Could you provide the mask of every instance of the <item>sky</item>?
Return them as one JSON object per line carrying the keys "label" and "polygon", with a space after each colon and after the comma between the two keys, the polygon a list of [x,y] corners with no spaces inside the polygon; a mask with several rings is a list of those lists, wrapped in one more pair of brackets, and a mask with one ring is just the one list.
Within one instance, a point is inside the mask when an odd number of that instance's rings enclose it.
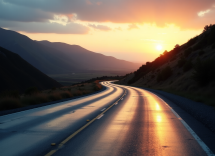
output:
{"label": "sky", "polygon": [[181,45],[202,32],[205,25],[214,24],[215,18],[215,0],[126,0],[0,0],[0,27],[16,31],[29,37],[34,40],[47,40],[53,42],[63,42],[65,43],[79,45],[89,50],[122,59],[135,62],[142,63],[153,60],[166,50],[169,51],[177,44]]}

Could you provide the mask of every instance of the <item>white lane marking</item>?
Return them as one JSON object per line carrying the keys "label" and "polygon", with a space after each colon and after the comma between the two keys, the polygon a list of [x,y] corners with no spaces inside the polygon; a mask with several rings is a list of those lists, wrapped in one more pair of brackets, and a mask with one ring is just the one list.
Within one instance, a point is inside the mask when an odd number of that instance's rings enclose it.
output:
{"label": "white lane marking", "polygon": [[107,108],[104,108],[100,111],[103,111]]}
{"label": "white lane marking", "polygon": [[123,100],[123,99],[124,98],[120,99]]}
{"label": "white lane marking", "polygon": [[115,105],[119,104],[117,103],[116,101]]}
{"label": "white lane marking", "polygon": [[104,115],[103,113],[102,115],[101,115],[96,119],[101,119]]}
{"label": "white lane marking", "polygon": [[198,136],[190,127],[176,112],[171,108],[173,107],[171,107],[162,99],[155,94],[151,92],[151,93],[155,95],[165,103],[170,109],[174,114],[182,123],[185,127],[191,134],[199,144],[206,153],[208,156],[215,156],[208,146],[201,140]]}
{"label": "white lane marking", "polygon": [[172,108],[170,108],[171,110],[178,118],[186,128],[192,135],[196,140],[202,148],[206,153],[208,156],[215,156],[211,150],[209,148],[198,136],[188,125]]}

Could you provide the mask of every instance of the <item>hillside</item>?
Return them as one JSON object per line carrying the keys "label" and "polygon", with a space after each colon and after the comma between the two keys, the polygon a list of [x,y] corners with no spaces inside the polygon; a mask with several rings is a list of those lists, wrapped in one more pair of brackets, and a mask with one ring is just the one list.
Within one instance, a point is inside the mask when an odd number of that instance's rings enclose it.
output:
{"label": "hillside", "polygon": [[120,70],[127,71],[132,71],[138,67],[138,64],[122,60],[117,59],[111,56],[106,56],[102,54],[93,52],[83,48],[81,46],[75,45],[70,45],[65,43],[57,42],[42,41],[38,41],[38,43],[40,43],[44,45],[55,49],[62,52],[65,55],[64,60],[69,60],[74,59],[72,60],[77,60],[80,65],[82,65],[82,67],[88,70],[104,70],[111,71],[109,70],[115,71],[117,70],[122,71]]}
{"label": "hillside", "polygon": [[117,59],[113,57],[107,56],[89,51],[79,46],[60,43],[40,42],[34,41],[29,38],[14,31],[4,29],[0,28],[0,36],[1,34],[0,42],[0,46],[13,52],[19,54],[22,58],[35,67],[41,71],[46,74],[61,74],[79,72],[84,72],[92,70],[98,70],[119,71],[124,70],[130,72],[136,69],[140,65],[126,61]]}
{"label": "hillside", "polygon": [[56,87],[61,87],[62,85],[57,82],[44,74],[24,60],[19,55],[0,47],[0,87],[0,93],[1,91],[10,90],[18,90],[21,92],[25,91],[27,88],[32,87],[36,87],[41,90]]}
{"label": "hillside", "polygon": [[41,71],[46,74],[55,74],[62,73],[73,72],[81,70],[81,68],[77,65],[77,61],[72,60],[68,61],[63,59],[63,55],[61,52],[51,48],[47,47],[32,40],[26,36],[25,36],[14,31],[8,30],[7,30],[0,28],[0,36],[1,34],[0,42],[0,46],[15,53],[16,53],[29,63]]}
{"label": "hillside", "polygon": [[203,33],[191,39],[186,43],[180,46],[176,45],[174,49],[170,51],[166,51],[153,61],[152,62],[148,62],[133,73],[129,75],[124,79],[117,83],[128,85],[158,89],[188,96],[191,96],[198,101],[202,101],[201,97],[205,97],[214,98],[215,86],[215,25],[210,25],[205,27]]}

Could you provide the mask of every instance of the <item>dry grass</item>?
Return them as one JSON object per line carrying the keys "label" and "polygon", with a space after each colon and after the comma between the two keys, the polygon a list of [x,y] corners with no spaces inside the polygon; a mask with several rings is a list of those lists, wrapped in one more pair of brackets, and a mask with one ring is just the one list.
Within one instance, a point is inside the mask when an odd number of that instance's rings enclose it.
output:
{"label": "dry grass", "polygon": [[89,83],[81,84],[73,86],[67,86],[60,88],[55,88],[48,90],[41,91],[41,92],[29,95],[21,95],[18,97],[13,97],[9,96],[0,97],[0,110],[5,110],[18,108],[30,105],[33,105],[47,102],[59,100],[69,98],[76,96],[79,96],[87,94],[100,90],[102,87],[99,83],[99,81],[95,81],[94,83]]}

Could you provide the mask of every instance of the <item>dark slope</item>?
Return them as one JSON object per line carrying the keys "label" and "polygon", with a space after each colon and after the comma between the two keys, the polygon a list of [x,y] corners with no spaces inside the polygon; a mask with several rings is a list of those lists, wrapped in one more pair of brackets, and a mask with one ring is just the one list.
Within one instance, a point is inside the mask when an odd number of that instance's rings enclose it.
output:
{"label": "dark slope", "polygon": [[19,56],[19,55],[9,51],[1,47],[0,48],[0,93],[1,91],[10,90],[18,90],[22,92],[24,91],[28,88],[33,86],[37,87],[42,90],[43,89],[48,89],[54,87],[61,87],[61,84],[60,84],[54,80],[47,76],[31,65]]}
{"label": "dark slope", "polygon": [[118,83],[125,84],[129,84],[137,86],[147,87],[157,89],[170,90],[176,92],[180,92],[195,93],[201,95],[205,94],[214,96],[215,88],[215,25],[206,26],[201,34],[191,39],[186,43],[180,46],[176,44],[175,48],[170,51],[166,51],[153,61],[152,62],[148,62],[133,73],[128,76],[123,80]]}
{"label": "dark slope", "polygon": [[139,65],[128,61],[116,59],[116,58],[110,56],[106,56],[102,54],[93,52],[83,48],[77,45],[71,45],[64,43],[57,42],[41,41],[37,41],[40,43],[49,47],[51,47],[60,51],[64,54],[65,58],[63,59],[68,60],[73,59],[78,61],[81,67],[82,67],[88,70],[118,70],[131,71],[136,69]]}
{"label": "dark slope", "polygon": [[13,31],[0,28],[0,46],[11,51],[18,54],[25,60],[38,69],[44,73],[49,74],[67,73],[70,72],[78,71],[82,70],[79,66],[77,61],[74,61],[71,57],[70,60],[64,60],[64,54],[59,51],[56,50],[36,42],[25,36]]}

